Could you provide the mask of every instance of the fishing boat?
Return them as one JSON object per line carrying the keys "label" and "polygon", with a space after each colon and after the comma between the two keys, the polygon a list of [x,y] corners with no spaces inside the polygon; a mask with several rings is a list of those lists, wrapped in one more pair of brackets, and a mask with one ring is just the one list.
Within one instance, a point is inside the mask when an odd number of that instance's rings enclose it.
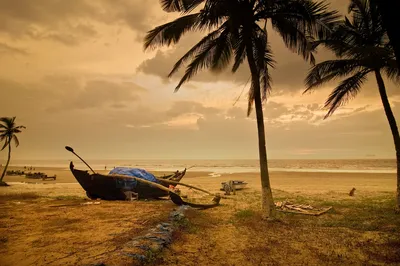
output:
{"label": "fishing boat", "polygon": [[129,177],[134,177],[149,181],[162,186],[168,189],[171,180],[178,182],[182,179],[186,172],[186,168],[181,172],[177,171],[175,174],[160,178],[157,178],[152,174],[140,168],[130,168],[118,167],[114,169],[107,175],[96,173],[90,174],[86,171],[75,169],[72,161],[70,164],[70,169],[75,178],[85,191],[87,196],[92,199],[96,199],[99,198],[107,200],[124,200],[128,197],[126,192],[132,192],[136,194],[138,198],[142,199],[163,197],[164,196],[168,196],[168,191],[162,190],[154,186],[152,186],[147,183],[141,182],[134,178]]}
{"label": "fishing boat", "polygon": [[[246,188],[248,183],[244,181],[237,180],[233,180],[232,182],[232,186],[233,185],[235,190],[240,190]],[[222,182],[221,185],[221,189],[219,190],[225,190],[226,183],[227,184],[230,182]]]}
{"label": "fishing boat", "polygon": [[[131,168],[119,167],[115,168],[107,175],[97,173],[78,155],[74,151],[71,147],[67,146],[65,148],[79,158],[93,172],[75,169],[72,160],[70,163],[70,170],[78,182],[86,192],[87,196],[92,199],[117,200],[132,200],[133,196],[137,199],[157,198],[167,196],[177,205],[187,205],[195,208],[204,209],[210,208],[218,206],[221,198],[220,194],[213,194],[200,188],[195,187],[187,184],[181,183],[180,181],[186,173],[186,168],[181,172],[177,171],[173,174],[157,178],[152,174],[143,169],[137,168]],[[214,197],[211,204],[194,203],[183,200],[179,193],[171,187],[178,185],[185,186],[195,190],[201,191]]]}

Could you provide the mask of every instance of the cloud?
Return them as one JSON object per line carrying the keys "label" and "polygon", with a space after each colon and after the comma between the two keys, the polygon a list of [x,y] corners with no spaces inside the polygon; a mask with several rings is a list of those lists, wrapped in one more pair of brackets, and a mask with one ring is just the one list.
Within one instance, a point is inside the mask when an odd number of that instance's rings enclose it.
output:
{"label": "cloud", "polygon": [[145,94],[148,91],[135,83],[123,81],[110,81],[98,79],[90,79],[67,76],[48,76],[39,82],[23,84],[8,80],[0,80],[0,85],[2,88],[0,95],[2,99],[6,99],[5,103],[1,107],[2,111],[5,112],[20,110],[20,113],[29,110],[31,105],[35,107],[39,112],[44,111],[52,113],[67,110],[76,110],[106,108],[113,108],[120,109],[136,103],[140,100],[140,96]]}
{"label": "cloud", "polygon": [[[49,76],[38,84],[24,84],[1,80],[0,86],[6,90],[0,90],[0,97],[7,100],[0,107],[0,113],[6,115],[16,115],[19,122],[29,128],[21,138],[21,145],[16,152],[16,158],[33,156],[37,158],[49,156],[56,158],[66,158],[62,147],[68,144],[85,151],[86,158],[96,158],[103,156],[110,158],[209,158],[257,158],[257,127],[254,115],[247,119],[245,108],[235,107],[224,110],[216,107],[209,107],[194,101],[173,101],[158,108],[150,103],[135,99],[145,93],[142,89],[132,89],[133,85],[121,82],[61,76]],[[322,121],[320,106],[313,104],[297,104],[293,105],[271,101],[264,107],[268,154],[273,158],[325,158],[362,157],[366,154],[374,154],[378,157],[394,157],[394,150],[391,135],[383,110],[374,110],[367,107],[361,108],[348,108],[321,123],[316,123]],[[58,107],[69,112],[47,112],[50,106],[54,107]],[[392,109],[395,114],[399,113],[400,102],[395,102]]]}
{"label": "cloud", "polygon": [[5,43],[0,43],[0,55],[28,55],[28,52],[24,49],[19,48],[11,46]]}
{"label": "cloud", "polygon": [[19,38],[26,37],[36,40],[48,39],[68,45],[77,45],[95,37],[99,34],[96,24],[107,25],[113,25],[119,27],[127,26],[134,32],[141,36],[149,29],[149,25],[165,17],[162,12],[159,4],[151,1],[129,0],[101,0],[97,1],[81,0],[61,1],[45,0],[41,0],[40,5],[33,1],[25,0],[19,0],[17,1],[1,1],[0,6],[0,33]]}
{"label": "cloud", "polygon": [[136,102],[140,100],[140,94],[146,91],[145,89],[133,83],[119,83],[100,80],[91,80],[86,83],[84,87],[75,92],[69,99],[62,99],[58,104],[54,105],[47,110],[54,111],[70,109],[79,109],[96,108],[106,106],[114,108],[121,108],[127,104]]}

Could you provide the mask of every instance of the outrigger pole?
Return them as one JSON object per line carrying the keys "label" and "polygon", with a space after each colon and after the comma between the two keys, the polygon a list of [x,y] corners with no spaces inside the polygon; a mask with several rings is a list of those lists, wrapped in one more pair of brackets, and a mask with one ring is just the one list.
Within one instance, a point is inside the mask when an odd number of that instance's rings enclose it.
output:
{"label": "outrigger pole", "polygon": [[96,172],[90,167],[88,163],[87,164],[85,160],[84,160],[78,155],[74,152],[73,148],[69,147],[70,146],[65,146],[65,149],[69,151],[79,158],[82,162],[86,164],[93,173],[96,174]]}

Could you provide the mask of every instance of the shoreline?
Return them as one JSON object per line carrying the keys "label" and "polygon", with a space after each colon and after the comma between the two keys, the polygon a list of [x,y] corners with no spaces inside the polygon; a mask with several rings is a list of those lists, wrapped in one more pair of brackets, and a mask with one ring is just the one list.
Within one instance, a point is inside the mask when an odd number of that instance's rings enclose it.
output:
{"label": "shoreline", "polygon": [[[279,190],[297,193],[314,194],[329,193],[333,191],[348,194],[353,187],[357,189],[357,193],[390,192],[395,192],[396,188],[396,174],[392,173],[344,173],[322,172],[274,172],[270,171],[270,178],[271,186],[273,190]],[[0,188],[0,194],[14,191],[21,191],[28,190],[32,191],[39,190],[44,193],[48,192],[61,195],[65,192],[70,191],[82,196],[84,191],[69,170],[56,168],[36,168],[36,172],[43,172],[50,176],[57,175],[57,179],[44,181],[40,179],[29,179],[22,176],[5,176],[4,181],[12,186]],[[220,193],[221,183],[231,180],[241,180],[246,182],[249,189],[256,191],[261,191],[261,183],[260,174],[252,172],[234,173],[226,173],[216,174],[210,171],[206,172],[195,171],[189,170],[181,182],[199,187],[214,193]],[[169,174],[173,171],[150,171],[156,176],[161,176],[164,174]],[[95,172],[102,174],[106,174],[109,172],[103,170]],[[10,167],[10,170],[21,170],[21,168]]]}
{"label": "shoreline", "polygon": [[[272,167],[268,169],[271,172],[310,173],[342,173],[347,174],[347,173],[376,174],[397,174],[397,169],[350,169],[314,168],[276,168]],[[223,174],[235,174],[237,173],[246,174],[250,173],[255,174],[260,174],[258,167],[193,167],[188,170],[195,172],[210,173],[216,176]],[[56,171],[70,171],[69,167],[51,166],[31,166],[36,170],[28,170],[24,169],[24,166],[20,166],[10,165],[7,170],[20,170],[28,172],[37,172],[45,170]],[[157,173],[175,172],[177,170],[184,170],[177,167],[161,167],[157,168],[136,166],[119,166],[117,167],[138,168],[144,169],[147,171]],[[108,172],[114,168],[112,166],[106,169],[98,167],[91,167],[96,171],[103,174]],[[74,164],[76,169],[85,170],[89,170],[86,165]],[[4,167],[0,167],[1,172]]]}

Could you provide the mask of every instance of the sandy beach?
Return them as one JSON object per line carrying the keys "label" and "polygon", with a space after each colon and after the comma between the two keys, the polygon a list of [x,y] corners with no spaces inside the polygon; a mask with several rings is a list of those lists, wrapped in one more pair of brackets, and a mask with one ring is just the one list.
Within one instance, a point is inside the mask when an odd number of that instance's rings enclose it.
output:
{"label": "sandy beach", "polygon": [[[221,206],[213,209],[198,211],[190,218],[193,224],[180,235],[175,236],[172,246],[158,258],[160,265],[194,265],[194,261],[201,261],[202,265],[264,265],[265,259],[273,259],[275,265],[282,265],[281,260],[295,263],[299,258],[305,263],[322,263],[326,252],[342,252],[341,258],[332,260],[333,264],[349,260],[357,263],[367,261],[370,250],[360,250],[362,256],[354,257],[353,248],[350,244],[343,252],[343,246],[331,247],[329,243],[320,244],[314,241],[320,238],[333,239],[338,242],[347,241],[347,236],[361,238],[359,245],[372,240],[367,236],[369,231],[360,235],[358,229],[347,229],[342,226],[328,231],[321,229],[310,235],[309,227],[314,228],[316,223],[331,224],[332,220],[342,219],[344,213],[350,213],[352,206],[339,204],[354,204],[363,210],[363,201],[376,200],[379,204],[373,203],[374,208],[381,208],[382,197],[389,203],[394,197],[396,178],[395,174],[283,172],[270,172],[275,201],[286,200],[301,200],[318,205],[328,202],[338,204],[332,213],[312,221],[290,216],[283,218],[289,224],[307,223],[300,229],[273,226],[274,230],[286,238],[288,234],[298,240],[284,243],[288,246],[301,245],[303,250],[317,250],[305,256],[294,253],[288,257],[282,253],[282,245],[271,250],[269,242],[263,244],[271,253],[270,257],[265,257],[261,251],[250,260],[247,256],[247,245],[254,245],[254,239],[261,237],[253,230],[262,226],[257,215],[260,204],[260,178],[258,173],[242,173],[214,175],[209,172],[198,172],[189,170],[181,182],[197,186],[214,193],[220,193],[221,182],[232,180],[242,180],[248,182],[248,188],[221,200]],[[165,220],[176,206],[168,200],[160,200],[125,202],[102,201],[97,205],[83,206],[82,204],[90,201],[69,170],[65,168],[36,168],[34,172],[43,172],[50,176],[57,175],[56,181],[46,181],[31,179],[20,176],[6,176],[4,180],[9,183],[10,187],[0,187],[0,236],[1,265],[90,265],[94,262],[107,262],[106,265],[132,265],[128,258],[123,261],[110,261],[110,254],[120,248],[130,237],[143,234],[158,222]],[[384,227],[380,233],[372,238],[379,246],[382,241],[399,241],[400,237],[396,232],[398,225],[388,225],[386,221],[375,221]],[[388,248],[389,255],[383,261],[400,259],[392,257],[397,247],[390,244]],[[198,193],[185,188],[180,189],[190,198],[200,197]],[[276,235],[264,230],[262,241],[274,239]],[[350,198],[348,194],[352,187],[356,188],[356,196]],[[233,252],[238,254],[227,261],[225,257]],[[385,203],[385,214],[391,213],[390,206]],[[249,220],[243,224],[242,214]],[[169,173],[152,172],[157,176]],[[12,166],[9,170],[24,170]],[[203,253],[197,257],[196,250]],[[104,174],[109,171],[97,171]],[[361,212],[358,217],[364,219]]]}
{"label": "sandy beach", "polygon": [[[281,190],[292,193],[319,194],[330,192],[347,193],[354,187],[357,189],[357,193],[365,194],[376,192],[394,192],[396,183],[396,175],[389,173],[338,173],[316,172],[270,172],[270,177],[272,188],[276,190]],[[35,168],[35,172],[43,172],[50,176],[56,175],[58,179],[54,180],[43,181],[39,179],[30,179],[23,176],[6,176],[4,181],[12,185],[11,187],[5,188],[0,187],[0,195],[5,193],[24,192],[36,192],[42,195],[47,195],[54,196],[60,194],[82,196],[84,192],[68,168]],[[189,170],[181,182],[201,187],[212,192],[218,192],[221,186],[221,183],[229,180],[242,180],[248,182],[248,188],[260,191],[260,178],[259,173],[239,173],[214,175],[209,172],[201,172]],[[152,173],[159,176],[172,173],[168,172],[153,171]],[[10,170],[25,170],[21,167],[10,167]],[[109,170],[100,170],[96,172],[107,174]]]}

